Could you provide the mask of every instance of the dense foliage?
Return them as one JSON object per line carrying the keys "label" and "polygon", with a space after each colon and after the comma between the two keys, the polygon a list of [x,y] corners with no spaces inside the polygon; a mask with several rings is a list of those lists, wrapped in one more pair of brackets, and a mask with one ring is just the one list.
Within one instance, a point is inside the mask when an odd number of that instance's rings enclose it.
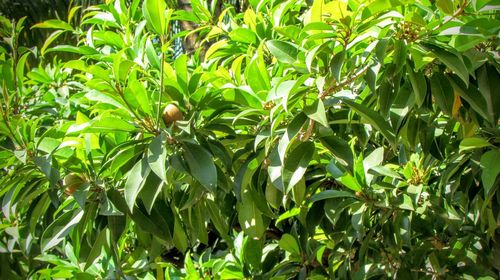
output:
{"label": "dense foliage", "polygon": [[[72,7],[64,19],[52,19],[30,26],[1,17],[0,70],[0,198],[2,202],[0,233],[0,279],[102,278],[187,279],[325,279],[498,279],[500,270],[500,132],[499,1],[477,0],[332,0],[258,0],[227,2],[193,0],[190,9],[176,9],[176,1],[152,0],[110,0],[84,10],[76,25],[73,16],[81,7]],[[39,49],[19,46],[19,36],[36,29],[51,31]],[[195,41],[195,51],[179,55],[173,49],[178,39]],[[176,32],[172,26],[187,23],[196,29]]]}

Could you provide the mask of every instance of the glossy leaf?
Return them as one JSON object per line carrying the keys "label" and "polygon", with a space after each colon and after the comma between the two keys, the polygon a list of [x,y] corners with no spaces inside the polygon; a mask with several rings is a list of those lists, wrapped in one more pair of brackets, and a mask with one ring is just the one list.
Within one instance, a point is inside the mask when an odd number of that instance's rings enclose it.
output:
{"label": "glossy leaf", "polygon": [[496,149],[495,150],[491,150],[483,154],[480,161],[481,165],[483,169],[482,171],[481,178],[483,183],[483,187],[486,195],[490,195],[489,194],[495,183],[497,177],[500,172],[500,166],[498,163],[498,159],[500,155],[500,151]]}
{"label": "glossy leaf", "polygon": [[43,233],[41,240],[41,250],[45,252],[50,249],[62,242],[70,232],[78,223],[84,215],[84,211],[79,208],[67,212],[58,217],[55,221],[51,223]]}
{"label": "glossy leaf", "polygon": [[212,156],[206,149],[199,145],[190,143],[188,142],[184,142],[183,153],[184,158],[189,168],[190,174],[208,190],[208,191],[213,192],[216,190],[217,184],[217,173],[215,165]]}
{"label": "glossy leaf", "polygon": [[148,148],[148,155],[147,159],[149,166],[154,173],[160,178],[166,182],[166,165],[167,153],[165,135],[161,134],[153,139]]}
{"label": "glossy leaf", "polygon": [[166,31],[165,29],[166,25],[166,20],[165,16],[166,4],[164,0],[145,0],[143,3],[142,9],[144,17],[148,23],[153,29],[156,33],[160,35],[164,35]]}
{"label": "glossy leaf", "polygon": [[137,162],[127,175],[127,180],[124,187],[124,194],[125,200],[131,212],[133,212],[134,206],[138,195],[144,185],[149,174],[151,170],[148,163],[146,159],[142,159]]}
{"label": "glossy leaf", "polygon": [[292,64],[296,61],[297,57],[298,51],[297,47],[290,43],[282,41],[275,40],[271,40],[266,42],[266,45],[269,50],[273,56],[275,56],[280,62],[285,63]]}

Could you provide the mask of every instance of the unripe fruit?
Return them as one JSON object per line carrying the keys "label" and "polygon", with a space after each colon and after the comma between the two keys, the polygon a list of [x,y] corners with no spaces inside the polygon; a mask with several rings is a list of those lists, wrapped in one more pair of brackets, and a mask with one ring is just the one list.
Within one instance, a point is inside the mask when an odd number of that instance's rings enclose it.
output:
{"label": "unripe fruit", "polygon": [[86,182],[82,177],[75,173],[71,173],[67,175],[66,175],[63,180],[63,185],[65,188],[65,192],[67,195],[71,195],[82,185]]}
{"label": "unripe fruit", "polygon": [[166,126],[170,128],[170,125],[176,121],[182,120],[183,118],[182,112],[179,109],[175,104],[168,104],[165,108],[163,112],[162,117]]}

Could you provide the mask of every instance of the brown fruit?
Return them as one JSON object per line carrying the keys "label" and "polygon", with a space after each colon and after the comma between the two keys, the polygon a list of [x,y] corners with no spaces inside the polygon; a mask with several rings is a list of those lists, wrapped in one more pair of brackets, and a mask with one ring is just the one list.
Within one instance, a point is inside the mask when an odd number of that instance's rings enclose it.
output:
{"label": "brown fruit", "polygon": [[71,173],[67,175],[66,175],[63,180],[63,185],[65,188],[65,192],[67,195],[71,195],[82,185],[86,182],[82,177],[75,173]]}
{"label": "brown fruit", "polygon": [[166,126],[170,128],[170,125],[176,121],[182,120],[183,118],[183,114],[175,104],[168,104],[165,108],[163,112],[162,117]]}

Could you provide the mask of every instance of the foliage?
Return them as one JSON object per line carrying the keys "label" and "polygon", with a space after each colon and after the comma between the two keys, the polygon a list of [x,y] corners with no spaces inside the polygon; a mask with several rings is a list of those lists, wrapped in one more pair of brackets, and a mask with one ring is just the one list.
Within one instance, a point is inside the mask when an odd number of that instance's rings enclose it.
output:
{"label": "foliage", "polygon": [[[499,1],[421,0],[248,1],[248,8],[240,13],[226,2],[219,12],[217,2],[191,1],[192,13],[175,9],[172,3],[161,0],[110,0],[85,10],[77,27],[69,20],[49,20],[33,26],[54,31],[39,50],[20,47],[17,40],[23,31],[23,21],[12,24],[1,18],[0,79],[1,91],[0,152],[2,215],[0,230],[0,279],[107,278],[175,279],[179,278],[256,279],[366,279],[370,278],[421,279],[495,279],[500,274],[499,147],[500,80],[498,59]],[[172,43],[178,38],[183,38],[197,32],[200,47],[192,54],[173,57]],[[176,104],[184,118],[165,127],[161,114],[168,104]],[[191,21],[198,29],[173,35],[170,28],[175,21]],[[73,35],[77,43],[54,44],[54,38],[65,33]],[[77,54],[78,60],[60,60],[64,53]],[[43,59],[50,54],[57,54],[51,62]]]}
{"label": "foliage", "polygon": [[[29,1],[21,0],[0,0],[0,15],[4,16],[9,19],[17,21],[21,20],[25,21],[25,26],[30,27],[35,24],[48,19],[58,19],[71,21],[72,24],[78,24],[82,9],[99,2],[98,0],[33,0]],[[50,35],[49,30],[37,29],[33,29],[28,32],[24,32],[20,34],[20,40],[23,45],[30,46],[36,46],[41,47],[46,38]],[[64,38],[67,40],[70,38]]]}

